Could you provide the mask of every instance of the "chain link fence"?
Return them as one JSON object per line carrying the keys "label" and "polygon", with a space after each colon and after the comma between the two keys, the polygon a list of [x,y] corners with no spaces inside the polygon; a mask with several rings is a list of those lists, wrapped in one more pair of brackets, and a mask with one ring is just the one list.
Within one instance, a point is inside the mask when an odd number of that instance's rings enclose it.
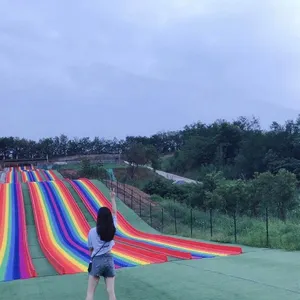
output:
{"label": "chain link fence", "polygon": [[226,214],[215,209],[202,210],[197,208],[192,208],[183,203],[166,200],[159,202],[152,201],[150,197],[142,195],[143,192],[138,193],[136,188],[127,185],[123,183],[103,180],[108,188],[114,188],[119,199],[134,211],[147,223],[152,227],[162,233],[182,236],[227,243],[237,243],[251,246],[262,247],[282,248],[290,250],[300,250],[300,225],[296,218],[290,219],[284,222],[270,215],[268,208],[263,208],[257,217],[251,217],[238,213]]}
{"label": "chain link fence", "polygon": [[[179,235],[187,237],[198,238],[229,243],[237,243],[241,242],[258,246],[269,247],[269,223],[268,210],[265,211],[265,215],[258,218],[250,218],[245,216],[241,216],[237,214],[228,215],[221,213],[217,210],[209,209],[205,211],[189,207],[182,203],[166,200],[161,203],[154,202],[148,197],[136,196],[135,188],[131,188],[123,183],[113,183],[108,180],[103,180],[108,188],[114,188],[118,198],[139,215],[141,219],[147,223],[152,227],[162,233],[174,235]],[[256,243],[252,239],[258,238]],[[255,231],[250,234],[249,230]]]}

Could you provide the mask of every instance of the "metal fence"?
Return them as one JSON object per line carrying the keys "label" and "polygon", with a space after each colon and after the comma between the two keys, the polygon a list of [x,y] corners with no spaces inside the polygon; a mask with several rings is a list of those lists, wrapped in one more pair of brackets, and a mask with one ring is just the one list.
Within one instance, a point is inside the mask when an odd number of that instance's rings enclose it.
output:
{"label": "metal fence", "polygon": [[[129,186],[123,183],[104,180],[107,187],[110,188],[114,187],[118,198],[134,211],[147,223],[155,229],[165,234],[178,235],[195,238],[205,239],[219,242],[247,244],[262,247],[270,247],[270,230],[274,232],[277,230],[279,220],[274,219],[269,217],[268,209],[264,209],[260,216],[253,218],[235,213],[233,214],[225,214],[213,209],[203,210],[186,206],[185,204],[166,200],[162,203],[151,201],[150,197],[144,197],[137,194],[136,189]],[[277,244],[280,237],[273,235],[273,244]]]}

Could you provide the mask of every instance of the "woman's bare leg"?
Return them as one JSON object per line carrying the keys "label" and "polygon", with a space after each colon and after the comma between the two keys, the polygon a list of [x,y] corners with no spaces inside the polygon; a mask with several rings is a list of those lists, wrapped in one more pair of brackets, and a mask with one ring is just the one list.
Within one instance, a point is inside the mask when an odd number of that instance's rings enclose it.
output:
{"label": "woman's bare leg", "polygon": [[89,275],[88,284],[86,300],[94,300],[94,296],[96,288],[99,282],[99,277],[96,277]]}
{"label": "woman's bare leg", "polygon": [[114,282],[115,284],[115,277],[107,277],[105,280],[107,292],[109,297],[109,300],[116,300],[115,291]]}

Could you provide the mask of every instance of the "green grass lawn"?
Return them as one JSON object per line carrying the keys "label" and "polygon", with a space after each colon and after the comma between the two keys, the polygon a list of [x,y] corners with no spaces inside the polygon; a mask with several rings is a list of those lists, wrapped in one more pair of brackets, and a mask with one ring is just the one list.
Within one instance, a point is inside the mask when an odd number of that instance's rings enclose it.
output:
{"label": "green grass lawn", "polygon": [[[203,299],[208,300],[280,300],[284,299],[295,300],[300,299],[299,273],[300,263],[300,254],[283,252],[275,250],[266,250],[247,248],[245,253],[239,256],[223,257],[189,261],[173,261],[162,264],[150,265],[142,267],[126,268],[117,271],[116,284],[116,293],[117,299],[128,300],[154,299],[159,300],[180,300],[184,299],[195,300]],[[50,276],[27,280],[4,283],[0,283],[0,291],[1,299],[20,300],[84,300],[87,283],[87,274],[75,274],[77,275]],[[95,299],[107,299],[103,281],[101,281],[97,290]]]}

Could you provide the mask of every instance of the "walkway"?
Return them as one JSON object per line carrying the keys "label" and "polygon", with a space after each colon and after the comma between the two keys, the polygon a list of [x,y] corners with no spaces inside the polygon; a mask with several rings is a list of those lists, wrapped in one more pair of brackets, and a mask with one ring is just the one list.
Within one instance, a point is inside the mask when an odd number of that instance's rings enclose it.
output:
{"label": "walkway", "polygon": [[[195,180],[194,180],[184,177],[174,174],[170,173],[160,170],[155,170],[155,172],[161,176],[169,180],[175,181],[173,182],[176,183],[180,181],[184,181],[186,183],[195,183],[193,184],[199,183],[201,183]],[[151,170],[153,170],[154,169],[148,166],[143,166]],[[124,163],[129,165],[130,163],[128,161],[124,161]]]}

